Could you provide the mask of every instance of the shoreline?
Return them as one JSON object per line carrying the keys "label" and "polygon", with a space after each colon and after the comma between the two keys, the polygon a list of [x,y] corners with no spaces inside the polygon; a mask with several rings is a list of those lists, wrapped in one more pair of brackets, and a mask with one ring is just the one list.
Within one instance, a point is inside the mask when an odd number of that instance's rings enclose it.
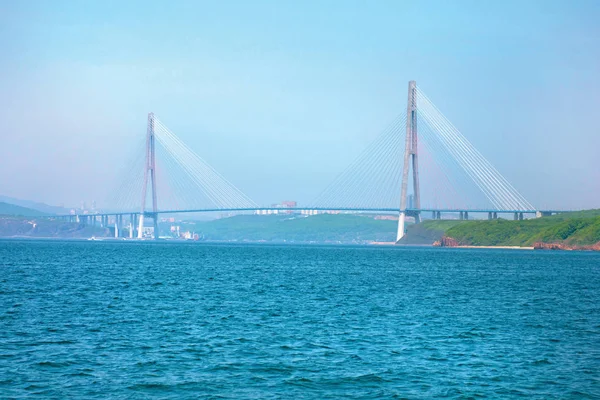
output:
{"label": "shoreline", "polygon": [[15,241],[23,240],[26,241],[32,240],[53,241],[70,241],[113,242],[139,242],[186,243],[223,244],[254,244],[277,245],[323,245],[327,246],[332,245],[347,246],[400,247],[420,247],[443,248],[466,249],[515,250],[524,250],[583,251],[589,251],[596,252],[600,251],[596,246],[575,246],[571,247],[558,244],[546,244],[543,246],[525,246],[489,245],[485,246],[465,245],[444,246],[433,244],[397,244],[394,242],[387,242],[345,243],[311,242],[281,242],[259,241],[222,241],[212,240],[200,241],[169,239],[161,239],[157,241],[149,239],[102,237],[95,238],[75,237],[42,237],[19,235],[20,236],[0,236],[0,240]]}
{"label": "shoreline", "polygon": [[454,248],[458,248],[479,249],[501,249],[520,250],[532,250],[536,249],[532,246],[501,246],[503,245],[495,246],[478,246],[463,245],[459,246],[454,246]]}

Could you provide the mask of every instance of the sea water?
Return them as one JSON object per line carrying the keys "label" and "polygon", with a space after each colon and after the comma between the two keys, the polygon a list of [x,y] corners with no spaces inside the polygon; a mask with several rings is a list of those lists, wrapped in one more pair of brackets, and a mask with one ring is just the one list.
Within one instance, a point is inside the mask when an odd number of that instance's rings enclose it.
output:
{"label": "sea water", "polygon": [[199,243],[138,242],[14,241],[0,241],[0,398],[264,398],[516,398],[592,398],[600,396],[600,253],[385,247],[222,245]]}

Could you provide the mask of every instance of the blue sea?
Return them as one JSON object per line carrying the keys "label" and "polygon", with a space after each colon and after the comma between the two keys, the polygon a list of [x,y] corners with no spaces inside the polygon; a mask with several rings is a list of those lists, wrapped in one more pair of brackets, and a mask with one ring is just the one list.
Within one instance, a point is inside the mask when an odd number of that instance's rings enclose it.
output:
{"label": "blue sea", "polygon": [[600,398],[600,253],[383,247],[235,245],[156,242],[18,241],[0,241],[0,398],[107,399],[242,399],[517,398]]}

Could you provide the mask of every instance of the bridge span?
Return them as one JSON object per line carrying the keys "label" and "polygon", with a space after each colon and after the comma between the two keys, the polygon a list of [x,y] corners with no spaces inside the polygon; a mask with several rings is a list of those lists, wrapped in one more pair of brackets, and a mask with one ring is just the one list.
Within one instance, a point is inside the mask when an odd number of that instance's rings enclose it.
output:
{"label": "bridge span", "polygon": [[[151,219],[157,237],[159,217],[166,215],[205,213],[266,213],[293,212],[324,213],[328,212],[398,214],[397,242],[405,235],[406,218],[413,218],[416,223],[427,217],[435,219],[451,216],[461,219],[469,219],[476,214],[493,220],[504,214],[519,221],[527,215],[543,216],[559,212],[555,210],[541,210],[527,201],[440,111],[414,81],[409,81],[406,108],[384,130],[362,154],[333,180],[317,198],[302,207],[262,207],[220,174],[173,133],[152,113],[148,113],[144,152],[138,157],[144,164],[126,171],[126,180],[117,192],[119,207],[110,207],[116,211],[93,214],[66,215],[57,217],[105,226],[114,223],[116,235],[127,225],[130,235],[140,238],[147,221]],[[175,198],[175,205],[167,204],[170,197]],[[170,180],[160,181],[162,175]],[[160,197],[162,209],[158,207]]]}
{"label": "bridge span", "polygon": [[[88,225],[104,227],[114,227],[115,237],[121,237],[124,230],[128,232],[130,238],[141,237],[140,230],[143,225],[144,218],[151,218],[154,223],[154,231],[159,232],[158,224],[159,216],[204,213],[247,213],[264,214],[285,213],[300,214],[334,213],[375,214],[380,215],[385,214],[400,215],[402,210],[390,208],[327,208],[317,207],[313,208],[293,207],[286,208],[276,207],[256,207],[254,208],[236,208],[222,209],[216,208],[208,209],[168,210],[159,210],[155,212],[146,211],[142,212],[133,211],[127,212],[101,212],[93,214],[79,214],[57,215],[52,217],[71,222],[78,222]],[[532,214],[537,217],[546,216],[561,212],[556,210],[503,210],[481,209],[429,209],[404,209],[405,216],[414,218],[415,222],[423,220],[423,214],[431,213],[431,219],[439,220],[449,216],[455,217],[451,219],[469,220],[471,214],[486,214],[488,220],[497,219],[501,215],[507,215],[512,216],[514,220],[523,220],[525,215]]]}

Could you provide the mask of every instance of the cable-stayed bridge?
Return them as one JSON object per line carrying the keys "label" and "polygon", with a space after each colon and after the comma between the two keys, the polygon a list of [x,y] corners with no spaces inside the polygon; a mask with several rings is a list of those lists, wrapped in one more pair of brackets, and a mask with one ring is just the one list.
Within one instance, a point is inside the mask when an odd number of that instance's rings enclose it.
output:
{"label": "cable-stayed bridge", "polygon": [[[411,218],[418,223],[426,213],[436,220],[446,214],[457,213],[461,219],[469,219],[469,214],[486,213],[489,219],[497,218],[498,214],[509,213],[516,219],[523,219],[524,214],[544,215],[554,212],[550,210],[540,211],[528,202],[444,115],[413,80],[408,85],[407,109],[400,112],[375,140],[313,200],[307,204],[285,209],[285,211],[392,213],[399,215],[397,241],[404,237],[406,220]],[[109,217],[113,217],[116,237],[126,229],[130,238],[141,238],[147,221],[152,219],[154,236],[158,237],[158,219],[161,214],[212,212],[269,212],[282,210],[275,207],[265,207],[258,204],[212,167],[152,113],[149,113],[143,149],[127,168],[126,178],[114,194],[112,204],[115,211],[89,215],[67,216],[87,223],[108,225]]]}

